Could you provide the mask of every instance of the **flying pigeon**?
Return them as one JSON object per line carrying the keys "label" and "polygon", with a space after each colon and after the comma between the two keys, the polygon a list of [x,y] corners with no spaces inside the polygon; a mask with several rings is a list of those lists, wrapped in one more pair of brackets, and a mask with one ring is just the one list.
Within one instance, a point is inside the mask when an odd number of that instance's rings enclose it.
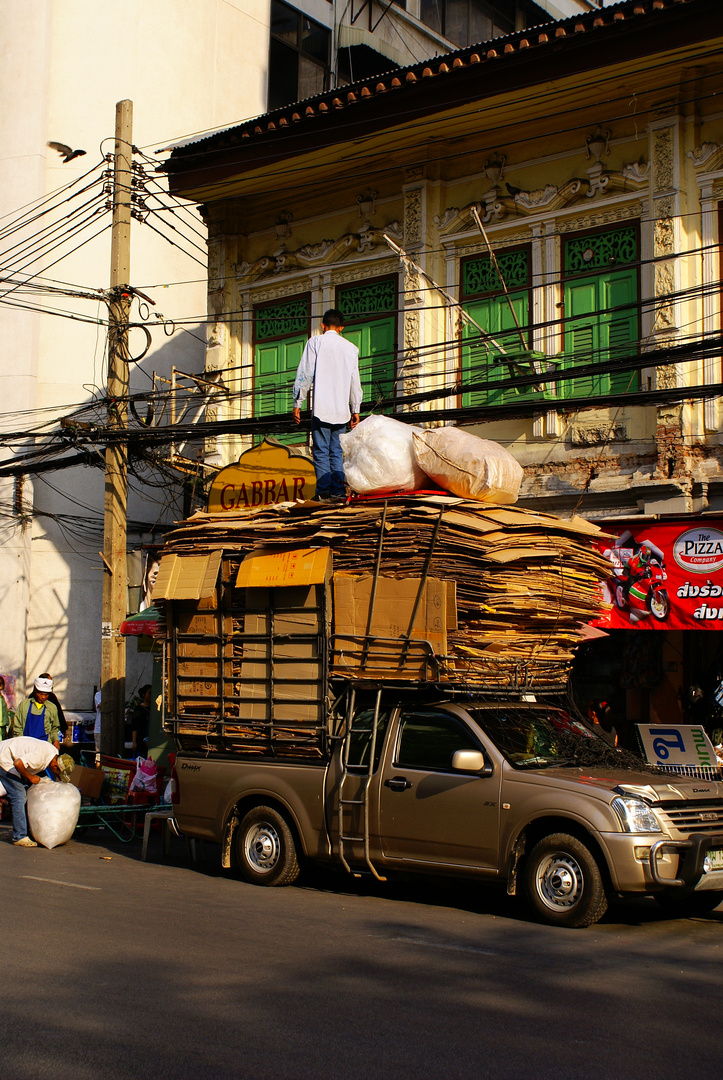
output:
{"label": "flying pigeon", "polygon": [[59,142],[52,141],[47,144],[49,148],[56,150],[63,158],[63,163],[67,163],[77,157],[85,155],[86,151],[79,149],[74,150],[69,146]]}

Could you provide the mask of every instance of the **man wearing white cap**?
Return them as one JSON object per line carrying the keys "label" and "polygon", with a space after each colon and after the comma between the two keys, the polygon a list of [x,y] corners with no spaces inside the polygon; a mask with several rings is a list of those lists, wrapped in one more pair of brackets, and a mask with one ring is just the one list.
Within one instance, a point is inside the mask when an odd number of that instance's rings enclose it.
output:
{"label": "man wearing white cap", "polygon": [[56,778],[66,780],[75,765],[69,754],[59,757],[54,746],[46,740],[41,740],[30,737],[17,737],[0,742],[0,780],[11,804],[13,825],[13,845],[24,847],[36,847],[37,843],[28,836],[26,809],[27,787],[40,783],[39,774],[49,768]]}
{"label": "man wearing white cap", "polygon": [[22,701],[16,711],[12,729],[14,737],[28,737],[51,743],[58,751],[60,747],[60,726],[58,713],[55,705],[48,699],[53,689],[53,680],[48,676],[42,675],[35,679],[34,688],[30,696]]}

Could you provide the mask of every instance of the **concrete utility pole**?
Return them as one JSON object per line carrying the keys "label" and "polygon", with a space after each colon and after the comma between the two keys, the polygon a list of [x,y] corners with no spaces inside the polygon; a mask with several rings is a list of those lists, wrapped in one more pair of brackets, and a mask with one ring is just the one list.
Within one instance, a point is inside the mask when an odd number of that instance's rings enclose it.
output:
{"label": "concrete utility pole", "polygon": [[[119,633],[120,625],[127,615],[127,442],[123,440],[107,445],[105,460],[105,484],[104,521],[101,702],[101,752],[110,755],[120,755],[124,742],[126,643]],[[132,101],[124,100],[116,104],[113,205],[108,346],[107,415],[109,435],[116,429],[126,430],[127,424],[129,378],[128,357],[128,326],[131,298],[129,293],[132,174]]]}

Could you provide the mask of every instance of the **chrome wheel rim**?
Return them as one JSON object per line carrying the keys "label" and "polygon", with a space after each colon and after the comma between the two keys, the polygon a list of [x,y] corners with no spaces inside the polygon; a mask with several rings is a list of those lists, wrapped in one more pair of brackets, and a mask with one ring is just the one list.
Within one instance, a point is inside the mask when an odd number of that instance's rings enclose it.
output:
{"label": "chrome wheel rim", "polygon": [[573,856],[565,852],[555,852],[542,859],[535,872],[535,885],[538,896],[544,905],[552,911],[569,911],[581,900],[584,887],[584,877],[582,869]]}
{"label": "chrome wheel rim", "polygon": [[656,594],[651,598],[650,609],[652,614],[659,619],[664,619],[667,615],[668,605],[666,596]]}
{"label": "chrome wheel rim", "polygon": [[268,873],[275,869],[279,861],[281,853],[281,842],[278,834],[272,825],[266,821],[256,825],[247,832],[244,843],[244,851],[248,864],[259,873]]}

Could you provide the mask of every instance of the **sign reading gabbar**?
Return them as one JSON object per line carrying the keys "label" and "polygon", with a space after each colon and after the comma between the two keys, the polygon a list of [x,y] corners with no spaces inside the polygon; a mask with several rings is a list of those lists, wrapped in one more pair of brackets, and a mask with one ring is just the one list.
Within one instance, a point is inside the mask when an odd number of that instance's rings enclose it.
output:
{"label": "sign reading gabbar", "polygon": [[604,531],[617,535],[616,541],[600,541],[597,546],[613,565],[614,575],[605,586],[605,599],[612,605],[611,611],[595,624],[607,628],[670,629],[723,629],[723,519],[708,521],[620,525],[603,524]]}
{"label": "sign reading gabbar", "polygon": [[239,461],[220,470],[214,479],[209,492],[208,513],[220,513],[293,501],[314,499],[316,489],[316,475],[312,462],[304,456],[291,453],[288,448],[264,440],[261,444],[242,454]]}

